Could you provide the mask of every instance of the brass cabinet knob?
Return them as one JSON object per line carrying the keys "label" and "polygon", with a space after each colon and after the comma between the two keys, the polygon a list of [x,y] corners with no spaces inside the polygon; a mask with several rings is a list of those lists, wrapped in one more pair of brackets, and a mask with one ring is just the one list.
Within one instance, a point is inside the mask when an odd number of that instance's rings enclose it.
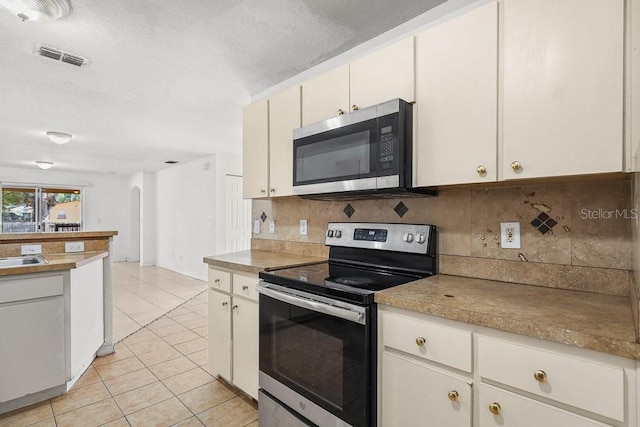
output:
{"label": "brass cabinet knob", "polygon": [[224,301],[226,302],[222,302],[222,306],[224,307],[228,305],[228,302]]}
{"label": "brass cabinet knob", "polygon": [[234,305],[233,304],[232,309],[234,309],[234,310],[238,308],[238,305]]}
{"label": "brass cabinet knob", "polygon": [[219,278],[215,278],[217,279],[214,279],[214,283],[220,283],[220,279]]}
{"label": "brass cabinet knob", "polygon": [[275,193],[275,189],[274,188],[270,188],[270,192],[273,193]]}
{"label": "brass cabinet knob", "polygon": [[418,346],[424,346],[426,342],[426,339],[423,337],[417,337],[415,341]]}
{"label": "brass cabinet knob", "polygon": [[260,193],[263,194],[267,193],[266,192],[266,190],[264,189],[260,189]]}
{"label": "brass cabinet knob", "polygon": [[448,392],[448,396],[449,400],[454,401],[458,400],[459,394],[456,390],[452,390]]}
{"label": "brass cabinet knob", "polygon": [[345,113],[346,112],[342,109],[338,109],[338,115],[344,115]]}
{"label": "brass cabinet knob", "polygon": [[515,161],[511,163],[511,166],[514,171],[518,171],[518,170],[522,169],[522,165],[519,161]]}
{"label": "brass cabinet knob", "polygon": [[243,285],[242,288],[244,290],[248,290],[249,286],[247,285]]}
{"label": "brass cabinet knob", "polygon": [[496,415],[500,414],[501,411],[501,407],[499,403],[495,402],[489,404],[489,410],[492,414]]}
{"label": "brass cabinet knob", "polygon": [[536,370],[533,375],[536,381],[543,383],[547,381],[547,375],[545,371],[541,370]]}
{"label": "brass cabinet knob", "polygon": [[358,106],[354,104],[353,106],[352,104],[352,110],[354,111],[358,111],[359,109],[359,107]]}
{"label": "brass cabinet knob", "polygon": [[477,167],[477,173],[481,175],[486,174],[487,171],[485,166],[480,165],[480,166]]}

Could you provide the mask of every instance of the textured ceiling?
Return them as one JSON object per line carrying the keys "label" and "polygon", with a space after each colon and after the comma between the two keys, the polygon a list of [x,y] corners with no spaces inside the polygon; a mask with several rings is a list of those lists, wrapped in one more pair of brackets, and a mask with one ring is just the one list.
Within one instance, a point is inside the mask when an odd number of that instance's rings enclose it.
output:
{"label": "textured ceiling", "polygon": [[[53,161],[57,170],[129,174],[141,171],[156,171],[166,167],[164,160],[188,161],[214,153],[241,153],[241,106],[249,102],[251,96],[380,34],[432,8],[446,0],[267,0],[139,0],[133,1],[71,0],[73,9],[69,16],[51,23],[23,22],[0,9],[0,179],[2,166],[33,167],[36,160]],[[89,66],[80,68],[33,55],[35,42],[89,58]],[[75,137],[69,144],[58,146],[48,141],[45,131],[71,132]]]}

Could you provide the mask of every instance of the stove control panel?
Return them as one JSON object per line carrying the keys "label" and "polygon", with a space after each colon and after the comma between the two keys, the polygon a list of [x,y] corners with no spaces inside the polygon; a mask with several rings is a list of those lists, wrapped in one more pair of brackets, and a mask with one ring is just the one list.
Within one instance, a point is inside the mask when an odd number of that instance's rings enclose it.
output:
{"label": "stove control panel", "polygon": [[396,224],[374,223],[329,223],[326,234],[325,244],[329,246],[337,246],[394,251],[413,253],[427,253],[430,245],[430,239],[434,238],[435,226],[423,224]]}

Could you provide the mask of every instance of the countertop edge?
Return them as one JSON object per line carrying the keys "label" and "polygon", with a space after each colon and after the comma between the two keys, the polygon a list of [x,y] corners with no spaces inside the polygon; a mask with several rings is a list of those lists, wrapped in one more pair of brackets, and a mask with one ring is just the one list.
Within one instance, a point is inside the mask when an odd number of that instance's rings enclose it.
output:
{"label": "countertop edge", "polygon": [[[66,254],[49,254],[43,256],[50,262],[46,264],[25,266],[0,269],[0,276],[4,276],[30,274],[45,272],[57,271],[74,269],[98,260],[105,258],[110,254],[107,250],[94,253],[78,253],[74,255]],[[56,259],[56,258],[68,257],[71,258],[75,257],[78,259]]]}

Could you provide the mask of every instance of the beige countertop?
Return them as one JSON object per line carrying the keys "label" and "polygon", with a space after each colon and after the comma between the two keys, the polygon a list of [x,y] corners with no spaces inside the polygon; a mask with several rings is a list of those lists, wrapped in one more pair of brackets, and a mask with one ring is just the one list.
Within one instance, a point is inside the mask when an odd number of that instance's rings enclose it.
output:
{"label": "beige countertop", "polygon": [[640,344],[636,342],[634,323],[629,298],[591,293],[445,275],[437,275],[432,277],[391,288],[377,293],[375,299],[377,303],[505,331],[640,360]]}
{"label": "beige countertop", "polygon": [[282,268],[310,264],[326,261],[325,258],[300,255],[294,254],[255,250],[242,251],[206,257],[202,260],[211,266],[256,274],[261,271],[277,268]]}
{"label": "beige countertop", "polygon": [[35,273],[73,269],[94,261],[107,257],[109,253],[106,251],[98,252],[69,253],[57,254],[47,254],[43,255],[48,262],[47,264],[33,265],[5,268],[0,268],[0,276],[14,275],[19,274]]}
{"label": "beige countertop", "polygon": [[0,233],[0,244],[31,242],[45,242],[61,240],[90,239],[101,239],[113,237],[119,233],[116,231],[78,231],[76,232],[53,232],[31,233]]}

